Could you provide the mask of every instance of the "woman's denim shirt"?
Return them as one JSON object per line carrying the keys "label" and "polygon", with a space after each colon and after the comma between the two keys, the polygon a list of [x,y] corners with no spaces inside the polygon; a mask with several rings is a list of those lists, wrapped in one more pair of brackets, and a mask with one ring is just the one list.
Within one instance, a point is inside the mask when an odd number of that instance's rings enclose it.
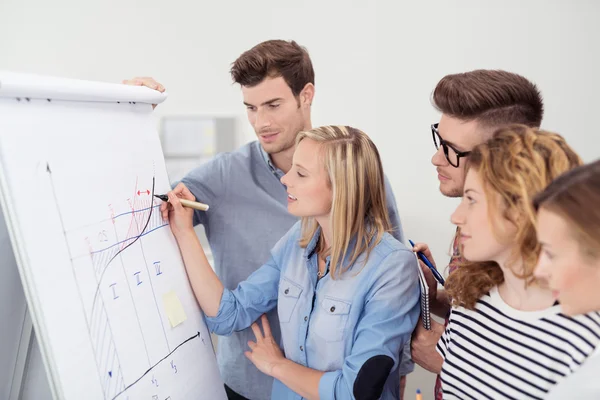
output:
{"label": "woman's denim shirt", "polygon": [[[297,222],[273,248],[268,262],[239,284],[235,290],[224,290],[217,316],[206,318],[210,330],[222,336],[247,328],[263,314],[277,306],[282,336],[282,347],[287,359],[307,367],[325,372],[319,383],[320,399],[378,398],[378,390],[382,399],[398,399],[399,381],[398,367],[404,344],[408,341],[417,322],[420,310],[419,303],[418,266],[414,253],[387,233],[372,251],[364,265],[365,254],[361,255],[351,268],[335,279],[329,274],[317,279],[318,264],[316,247],[321,230],[317,231],[306,248],[300,247],[301,222]],[[272,391],[272,399],[301,399],[298,395],[276,379]],[[352,244],[347,254],[352,254]]]}

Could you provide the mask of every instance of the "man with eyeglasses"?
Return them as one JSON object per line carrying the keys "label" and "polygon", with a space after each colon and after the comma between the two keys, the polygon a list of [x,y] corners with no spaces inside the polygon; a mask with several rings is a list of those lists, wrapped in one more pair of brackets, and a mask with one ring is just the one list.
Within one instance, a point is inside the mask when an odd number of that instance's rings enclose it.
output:
{"label": "man with eyeglasses", "polygon": [[[465,175],[465,165],[471,149],[489,139],[495,130],[505,125],[517,123],[539,128],[543,115],[543,103],[541,95],[536,85],[520,75],[500,70],[476,70],[470,72],[448,75],[441,79],[434,91],[431,102],[442,114],[439,122],[430,126],[436,151],[432,158],[432,163],[437,170],[441,193],[447,197],[462,197]],[[432,329],[427,332],[419,322],[413,336],[411,346],[413,360],[422,367],[438,375],[435,391],[435,399],[442,399],[441,383],[439,376],[442,366],[442,357],[436,352],[436,345],[444,331],[444,325],[432,321]],[[442,318],[447,318],[450,310],[450,300],[445,292],[437,289],[437,283],[429,269],[421,262],[422,268],[428,281],[431,312]],[[449,272],[453,273],[460,261],[457,256],[458,244],[455,236],[453,246],[453,255],[449,264]],[[435,266],[432,255],[427,245],[423,243],[417,243],[413,250],[423,252]]]}

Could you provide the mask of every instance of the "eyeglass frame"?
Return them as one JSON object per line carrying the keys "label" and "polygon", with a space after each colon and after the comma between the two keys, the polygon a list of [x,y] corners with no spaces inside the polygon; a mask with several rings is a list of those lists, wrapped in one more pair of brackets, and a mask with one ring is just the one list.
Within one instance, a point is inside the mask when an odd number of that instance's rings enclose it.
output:
{"label": "eyeglass frame", "polygon": [[[436,134],[439,142],[443,149],[445,157],[449,164],[455,168],[459,168],[460,162],[460,158],[467,157],[472,151],[460,151],[443,139],[439,133],[438,129],[439,123],[431,124],[432,138],[437,151],[439,147],[437,143]],[[457,157],[456,166],[450,161],[448,153],[448,148],[451,148],[455,153]]]}

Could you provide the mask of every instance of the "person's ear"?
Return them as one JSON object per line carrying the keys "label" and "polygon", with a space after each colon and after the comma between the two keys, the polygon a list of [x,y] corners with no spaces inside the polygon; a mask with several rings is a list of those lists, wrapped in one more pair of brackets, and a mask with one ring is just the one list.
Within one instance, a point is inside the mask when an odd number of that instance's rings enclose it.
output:
{"label": "person's ear", "polygon": [[310,107],[312,104],[314,98],[315,92],[315,88],[313,84],[311,83],[307,83],[300,93],[299,97],[301,106],[306,107]]}

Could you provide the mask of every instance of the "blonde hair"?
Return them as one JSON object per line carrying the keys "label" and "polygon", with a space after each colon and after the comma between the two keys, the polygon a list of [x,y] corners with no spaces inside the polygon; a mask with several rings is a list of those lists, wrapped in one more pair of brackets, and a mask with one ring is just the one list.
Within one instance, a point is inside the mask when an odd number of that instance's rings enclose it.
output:
{"label": "blonde hair", "polygon": [[[482,182],[489,205],[489,219],[491,224],[495,220],[494,216],[502,211],[502,217],[511,222],[517,229],[516,235],[510,239],[515,249],[509,261],[512,265],[520,259],[523,263],[522,268],[514,274],[528,283],[535,281],[533,274],[539,256],[540,246],[537,240],[535,228],[536,212],[532,203],[533,196],[545,189],[557,176],[583,163],[580,158],[560,135],[528,127],[524,125],[510,125],[496,131],[489,141],[476,147],[470,154],[467,169],[477,171]],[[445,286],[455,305],[460,305],[472,309],[479,298],[494,286],[504,282],[504,276],[497,262],[466,262],[449,276]]]}
{"label": "blonde hair", "polygon": [[[358,129],[346,126],[325,126],[298,133],[296,145],[305,139],[310,139],[320,144],[320,152],[332,191],[333,198],[330,216],[333,235],[329,249],[320,249],[320,252],[330,253],[330,272],[333,280],[353,265],[361,254],[366,253],[365,263],[374,247],[380,242],[385,232],[390,231],[390,222],[387,209],[383,168],[377,148],[367,135]],[[311,217],[303,217],[300,247],[306,247],[314,236],[318,228],[316,220]],[[347,254],[354,239],[354,248],[351,254]],[[324,242],[321,237],[320,244]]]}

